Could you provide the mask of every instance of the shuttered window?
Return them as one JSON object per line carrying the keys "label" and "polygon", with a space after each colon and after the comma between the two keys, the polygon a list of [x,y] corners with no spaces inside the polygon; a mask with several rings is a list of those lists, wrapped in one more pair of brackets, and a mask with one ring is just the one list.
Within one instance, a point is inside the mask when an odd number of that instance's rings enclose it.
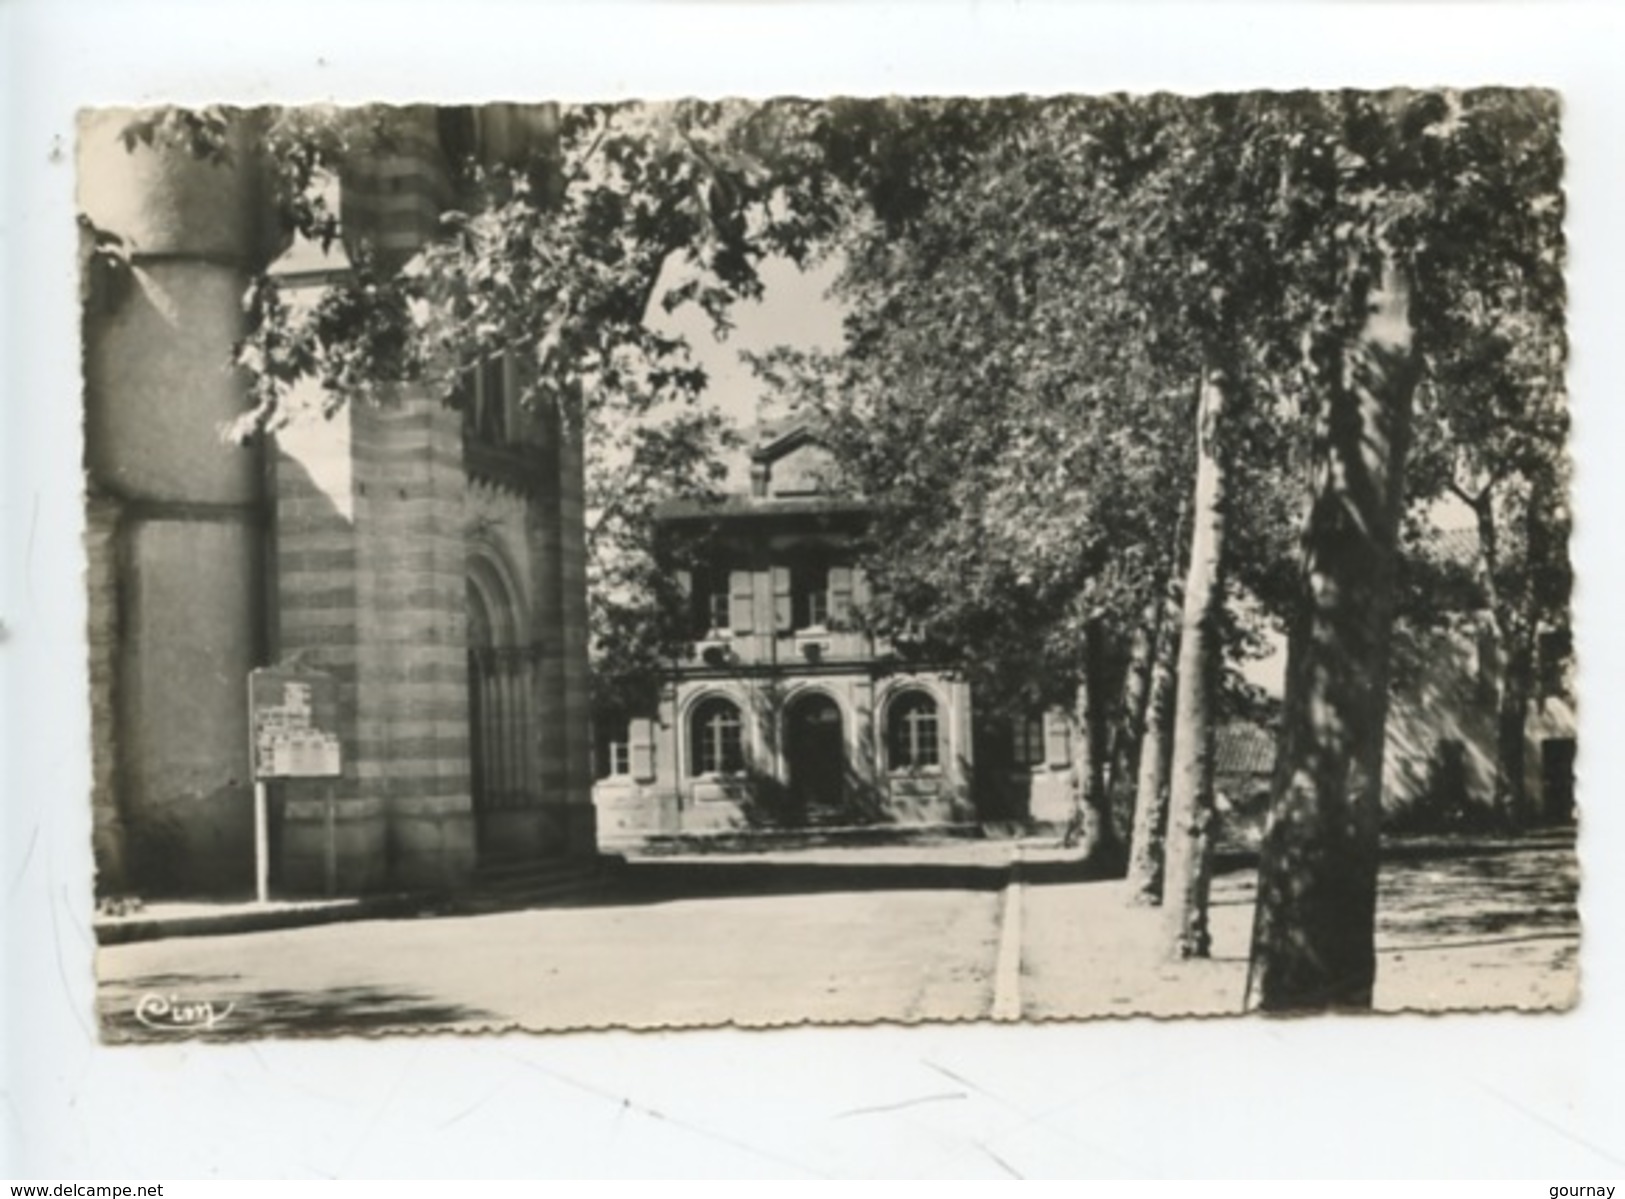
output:
{"label": "shuttered window", "polygon": [[794,625],[792,571],[788,566],[776,565],[771,568],[775,630],[782,633],[791,631]]}
{"label": "shuttered window", "polygon": [[849,566],[838,565],[828,568],[828,606],[827,623],[833,628],[841,628],[850,623],[854,599],[854,570]]}
{"label": "shuttered window", "polygon": [[1050,767],[1064,767],[1070,764],[1070,731],[1066,717],[1062,712],[1051,710],[1046,712],[1043,718],[1047,762]]}
{"label": "shuttered window", "polygon": [[796,562],[791,568],[793,619],[793,628],[798,631],[813,628],[823,628],[828,620],[829,571],[826,565],[816,560]]}
{"label": "shuttered window", "polygon": [[754,574],[748,570],[735,570],[729,573],[729,600],[727,617],[722,626],[736,633],[750,632],[754,624]]}
{"label": "shuttered window", "polygon": [[596,774],[599,779],[613,778],[628,775],[631,769],[631,751],[628,720],[621,716],[611,714],[595,717],[594,724],[597,737],[597,751]]}
{"label": "shuttered window", "polygon": [[1032,768],[1043,765],[1048,758],[1045,723],[1042,715],[1032,714],[1013,722],[1011,727],[1013,763],[1020,767]]}
{"label": "shuttered window", "polygon": [[640,783],[651,782],[656,777],[654,734],[655,722],[647,718],[640,718],[630,721],[629,768],[631,776]]}
{"label": "shuttered window", "polygon": [[705,567],[693,571],[688,577],[691,632],[695,637],[704,637],[730,627],[730,573],[719,567]]}

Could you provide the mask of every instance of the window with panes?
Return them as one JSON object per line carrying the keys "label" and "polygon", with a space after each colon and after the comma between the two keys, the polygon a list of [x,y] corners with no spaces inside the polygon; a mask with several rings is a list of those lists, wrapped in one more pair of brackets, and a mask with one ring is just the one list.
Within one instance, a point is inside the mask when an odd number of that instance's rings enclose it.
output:
{"label": "window with panes", "polygon": [[728,630],[730,626],[730,575],[726,568],[713,564],[700,567],[693,572],[693,584],[691,613],[694,634],[698,636]]}
{"label": "window with panes", "polygon": [[938,733],[939,729],[937,704],[931,696],[919,691],[910,691],[898,697],[890,706],[888,718],[888,733],[889,767],[893,770],[914,770],[939,766]]}
{"label": "window with panes", "polygon": [[812,558],[793,564],[791,569],[793,629],[798,630],[827,627],[829,615],[829,568],[827,563]]}
{"label": "window with panes", "polygon": [[630,723],[625,716],[610,714],[595,719],[597,747],[596,775],[600,779],[627,776],[631,771]]}
{"label": "window with panes", "polygon": [[1013,761],[1016,766],[1030,768],[1042,765],[1046,760],[1045,733],[1043,716],[1030,714],[1012,722],[1011,728]]}
{"label": "window with panes", "polygon": [[696,775],[741,773],[744,768],[741,710],[732,702],[718,696],[701,702],[695,709],[691,721],[691,772]]}

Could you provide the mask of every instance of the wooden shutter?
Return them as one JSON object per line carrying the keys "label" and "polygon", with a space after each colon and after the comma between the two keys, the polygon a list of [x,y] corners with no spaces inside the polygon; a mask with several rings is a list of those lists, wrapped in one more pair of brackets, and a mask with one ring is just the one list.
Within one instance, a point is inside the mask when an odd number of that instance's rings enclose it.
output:
{"label": "wooden shutter", "polygon": [[774,626],[775,630],[782,633],[791,631],[793,627],[793,589],[791,569],[787,566],[776,565],[771,568],[773,601]]}
{"label": "wooden shutter", "polygon": [[1055,709],[1045,711],[1044,718],[1045,758],[1050,767],[1064,767],[1070,763],[1069,728],[1065,714]]}
{"label": "wooden shutter", "polygon": [[632,777],[639,783],[650,783],[656,778],[654,735],[654,722],[648,718],[634,718],[629,725],[630,751],[630,766]]}
{"label": "wooden shutter", "polygon": [[749,632],[753,626],[753,573],[747,570],[730,571],[730,612],[729,627],[735,633]]}
{"label": "wooden shutter", "polygon": [[828,576],[828,623],[835,628],[843,627],[850,621],[854,588],[853,571],[851,567],[838,565],[829,567]]}
{"label": "wooden shutter", "polygon": [[694,574],[690,569],[681,568],[674,571],[674,576],[681,600],[679,609],[682,621],[682,629],[685,634],[694,632],[700,624],[695,601]]}

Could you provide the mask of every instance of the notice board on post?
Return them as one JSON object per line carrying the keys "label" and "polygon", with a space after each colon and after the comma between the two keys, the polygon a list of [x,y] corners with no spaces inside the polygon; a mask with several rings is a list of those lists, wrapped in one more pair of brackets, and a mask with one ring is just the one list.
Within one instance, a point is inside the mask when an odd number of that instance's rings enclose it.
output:
{"label": "notice board on post", "polygon": [[283,667],[265,667],[251,671],[249,680],[251,741],[255,780],[332,777],[341,774],[337,683],[332,677],[316,671]]}

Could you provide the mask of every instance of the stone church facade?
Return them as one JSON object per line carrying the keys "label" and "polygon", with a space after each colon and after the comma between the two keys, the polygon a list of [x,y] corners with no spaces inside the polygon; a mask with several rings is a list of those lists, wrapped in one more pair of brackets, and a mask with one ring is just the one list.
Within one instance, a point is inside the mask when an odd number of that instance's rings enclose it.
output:
{"label": "stone church facade", "polygon": [[386,403],[345,403],[329,420],[313,414],[246,448],[226,442],[219,431],[249,408],[246,380],[228,364],[243,329],[242,296],[255,273],[270,268],[294,298],[318,296],[363,242],[381,261],[400,263],[433,236],[456,196],[448,164],[453,142],[492,161],[528,157],[553,136],[549,109],[491,106],[474,111],[398,110],[400,132],[386,154],[348,164],[338,182],[346,239],[327,254],[278,236],[250,113],[237,116],[224,165],[119,138],[132,113],[90,113],[80,128],[90,681],[93,735],[93,827],[100,894],[228,896],[252,891],[255,864],[246,680],[254,667],[290,662],[337,680],[342,774],[333,780],[289,780],[270,784],[272,891],[288,895],[320,891],[331,837],[339,893],[462,886],[483,866],[524,866],[595,854],[580,447],[551,419],[518,409],[510,366],[493,363],[453,397],[402,383]]}

